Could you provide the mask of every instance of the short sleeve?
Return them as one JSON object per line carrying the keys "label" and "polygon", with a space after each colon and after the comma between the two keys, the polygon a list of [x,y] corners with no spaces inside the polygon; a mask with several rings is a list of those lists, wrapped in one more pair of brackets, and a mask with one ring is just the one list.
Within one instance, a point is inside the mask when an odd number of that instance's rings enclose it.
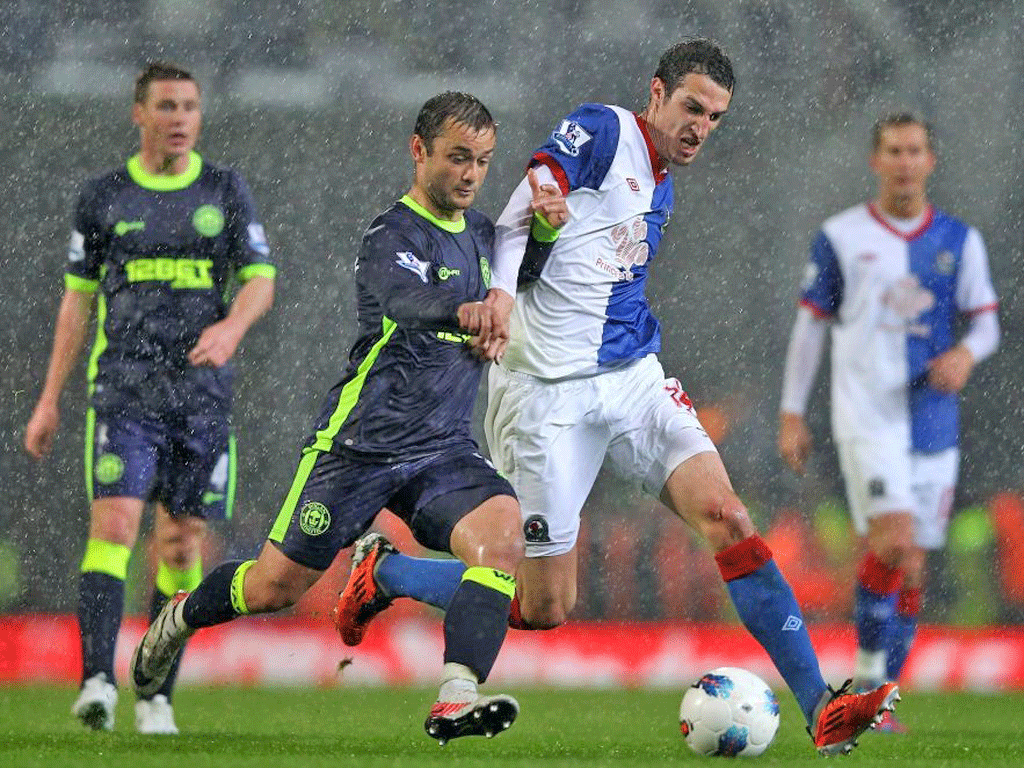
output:
{"label": "short sleeve", "polygon": [[960,311],[972,314],[996,309],[999,302],[991,280],[986,248],[980,232],[972,227],[968,232],[964,245],[962,259],[956,285],[956,303]]}
{"label": "short sleeve", "polygon": [[64,281],[66,289],[90,292],[96,291],[100,283],[103,254],[103,237],[97,213],[98,205],[98,193],[96,183],[90,182],[83,187],[76,203],[73,215],[73,228],[69,239]]}
{"label": "short sleeve", "polygon": [[819,232],[812,243],[810,255],[801,288],[801,305],[807,307],[818,317],[835,317],[842,302],[844,283],[839,263],[831,243],[823,231]]}
{"label": "short sleeve", "polygon": [[620,128],[618,117],[612,109],[604,105],[594,104],[584,104],[561,121],[545,142],[536,152],[530,162],[530,166],[543,164],[551,170],[564,195],[581,188],[599,189],[614,159],[619,140]]}
{"label": "short sleeve", "polygon": [[227,204],[227,220],[230,227],[232,258],[237,270],[238,279],[245,281],[256,276],[274,278],[277,271],[270,258],[270,250],[262,223],[258,220],[254,198],[244,178],[236,172],[231,171],[231,194]]}

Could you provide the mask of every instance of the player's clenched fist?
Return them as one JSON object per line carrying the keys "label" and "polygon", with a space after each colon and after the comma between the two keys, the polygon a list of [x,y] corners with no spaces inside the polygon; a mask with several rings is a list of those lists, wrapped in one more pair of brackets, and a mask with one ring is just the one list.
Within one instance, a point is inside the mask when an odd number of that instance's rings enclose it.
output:
{"label": "player's clenched fist", "polygon": [[532,196],[531,208],[535,213],[540,214],[553,229],[559,229],[568,221],[569,213],[565,199],[557,185],[547,184],[541,185],[536,176],[535,170],[531,167],[526,171],[531,190]]}
{"label": "player's clenched fist", "polygon": [[508,339],[508,318],[501,308],[492,302],[468,302],[459,306],[457,312],[460,327],[472,335],[471,345],[484,360],[497,360],[503,352]]}

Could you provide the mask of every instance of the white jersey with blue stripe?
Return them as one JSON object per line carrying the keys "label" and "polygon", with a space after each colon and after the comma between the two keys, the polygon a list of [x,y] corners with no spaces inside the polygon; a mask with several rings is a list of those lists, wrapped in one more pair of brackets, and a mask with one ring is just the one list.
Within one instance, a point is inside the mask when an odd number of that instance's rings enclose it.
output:
{"label": "white jersey with blue stripe", "polygon": [[860,204],[826,220],[813,244],[802,293],[802,304],[821,317],[832,317],[832,427],[837,440],[889,438],[907,442],[915,451],[934,452],[958,445],[959,395],[939,392],[927,383],[928,362],[955,345],[954,328],[957,312],[972,314],[996,309],[997,298],[991,282],[984,243],[979,231],[930,206],[920,226],[912,232],[900,232],[870,204]]}
{"label": "white jersey with blue stripe", "polygon": [[[506,368],[548,380],[592,375],[660,351],[660,326],[651,311],[644,291],[649,270],[673,207],[673,184],[666,171],[658,171],[659,163],[643,122],[635,113],[613,106],[586,103],[564,119],[534,156],[530,165],[547,167],[564,192],[570,217],[560,232],[538,280],[518,293],[512,320],[511,339],[502,362]],[[510,204],[497,223],[496,261],[508,256],[502,253],[502,232],[516,228],[521,213]]]}

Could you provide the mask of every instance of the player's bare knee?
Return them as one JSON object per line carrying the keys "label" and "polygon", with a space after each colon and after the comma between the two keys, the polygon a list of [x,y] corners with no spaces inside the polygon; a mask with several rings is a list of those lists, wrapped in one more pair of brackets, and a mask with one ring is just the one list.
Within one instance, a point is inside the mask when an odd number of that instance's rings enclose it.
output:
{"label": "player's bare knee", "polygon": [[717,552],[724,550],[752,536],[757,532],[744,505],[735,496],[727,495],[711,499],[702,506],[699,519],[701,532],[713,550]]}

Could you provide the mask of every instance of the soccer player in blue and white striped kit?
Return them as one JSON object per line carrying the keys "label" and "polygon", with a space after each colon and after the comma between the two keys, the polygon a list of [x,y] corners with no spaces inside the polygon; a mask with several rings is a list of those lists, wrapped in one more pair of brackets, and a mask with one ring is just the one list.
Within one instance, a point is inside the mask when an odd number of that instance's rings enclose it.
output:
{"label": "soccer player in blue and white striped kit", "polygon": [[[797,698],[816,746],[823,753],[846,752],[898,697],[896,686],[884,685],[862,695],[828,689],[793,594],[734,491],[719,456],[678,380],[666,377],[659,361],[660,327],[643,292],[674,203],[670,165],[689,166],[728,109],[735,88],[731,62],[715,43],[697,38],[666,50],[650,83],[647,107],[640,113],[602,104],[585,104],[563,119],[531,159],[528,171],[498,221],[494,286],[488,299],[512,314],[507,353],[489,372],[489,398],[485,427],[493,461],[517,489],[522,509],[526,555],[517,575],[518,593],[512,605],[513,627],[546,629],[563,623],[576,601],[576,544],[581,510],[606,456],[621,475],[638,481],[703,536],[710,545],[741,619],[772,659]],[[353,573],[339,603],[340,629],[346,642],[358,642],[365,624],[394,597],[409,596],[444,607],[460,565],[412,559],[395,552],[377,533],[357,544]],[[553,222],[548,206],[564,198],[568,208],[566,219]]]}
{"label": "soccer player in blue and white striped kit", "polygon": [[[977,364],[995,351],[999,342],[997,299],[991,280],[985,246],[979,231],[929,204],[925,187],[936,162],[929,125],[920,117],[908,112],[886,115],[873,126],[870,165],[878,180],[877,197],[828,218],[814,239],[786,361],[778,442],[781,456],[800,473],[813,443],[803,417],[821,360],[827,331],[831,326],[832,350],[831,418],[853,522],[868,546],[858,572],[855,606],[858,646],[854,672],[855,685],[864,689],[899,677],[916,634],[926,552],[944,545],[959,466],[959,394]],[[970,319],[965,335],[957,340],[954,327],[961,313]],[[880,728],[900,732],[905,726],[888,713]]]}

